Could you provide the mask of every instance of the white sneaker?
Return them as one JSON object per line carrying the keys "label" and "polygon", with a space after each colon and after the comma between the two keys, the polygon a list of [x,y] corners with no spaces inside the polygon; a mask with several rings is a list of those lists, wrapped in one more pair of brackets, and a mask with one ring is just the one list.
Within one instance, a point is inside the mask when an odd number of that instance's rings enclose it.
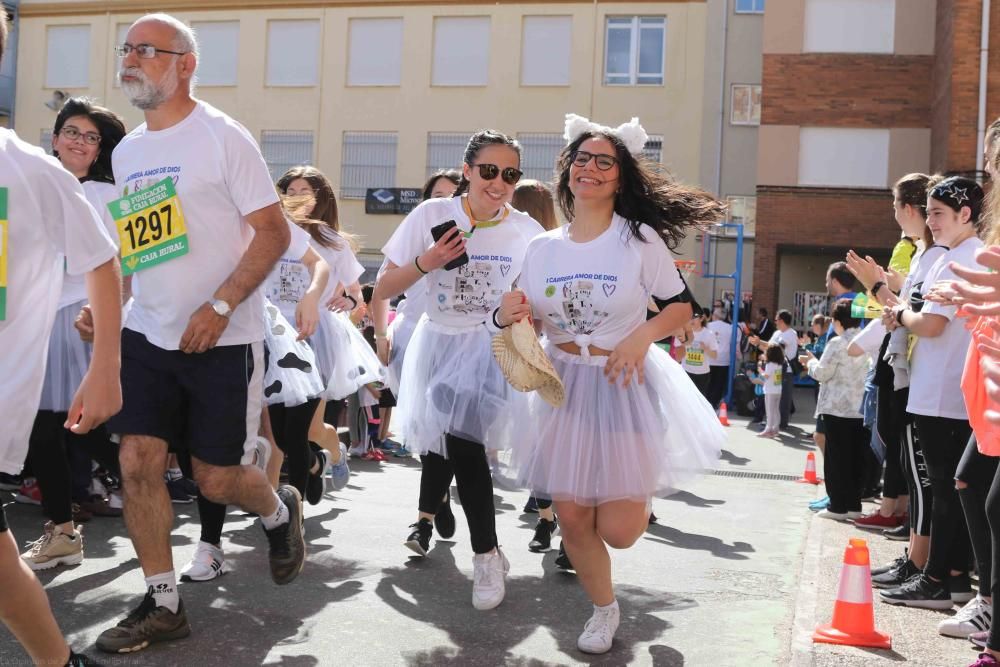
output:
{"label": "white sneaker", "polygon": [[224,559],[223,551],[213,545],[200,541],[191,560],[181,571],[181,581],[190,582],[208,581],[228,572]]}
{"label": "white sneaker", "polygon": [[484,554],[475,554],[473,560],[474,569],[473,606],[478,610],[489,610],[498,606],[503,600],[505,596],[505,578],[509,570],[510,564],[498,546],[494,551]]}
{"label": "white sneaker", "polygon": [[828,509],[824,509],[817,512],[816,516],[827,519],[843,522],[849,522],[862,517],[862,513],[857,511],[852,511],[841,513],[832,512]]}
{"label": "white sneaker", "polygon": [[350,457],[357,458],[362,458],[366,451],[364,444],[359,444],[349,448],[348,453]]}
{"label": "white sneaker", "polygon": [[610,650],[614,635],[619,626],[620,620],[620,610],[617,600],[610,605],[603,607],[594,606],[593,614],[586,624],[583,632],[579,637],[577,643],[579,649],[583,652],[593,654],[603,654]]}
{"label": "white sneaker", "polygon": [[991,604],[987,603],[981,596],[977,595],[963,607],[952,617],[942,620],[938,625],[938,630],[941,635],[964,639],[975,633],[989,630],[991,625]]}

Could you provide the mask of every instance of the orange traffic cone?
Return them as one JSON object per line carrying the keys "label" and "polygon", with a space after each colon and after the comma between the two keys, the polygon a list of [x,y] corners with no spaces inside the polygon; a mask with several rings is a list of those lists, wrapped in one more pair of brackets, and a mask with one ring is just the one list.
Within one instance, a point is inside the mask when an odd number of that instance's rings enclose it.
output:
{"label": "orange traffic cone", "polygon": [[813,452],[808,453],[803,477],[796,481],[800,483],[807,483],[817,485],[823,480],[817,476],[815,456]]}
{"label": "orange traffic cone", "polygon": [[721,425],[728,427],[730,424],[728,418],[727,410],[727,406],[725,402],[721,402],[718,415],[719,419]]}
{"label": "orange traffic cone", "polygon": [[813,642],[891,649],[891,637],[887,634],[879,632],[874,628],[874,618],[869,557],[869,552],[864,539],[852,539],[845,551],[839,582],[838,592],[831,623],[817,627],[813,635]]}

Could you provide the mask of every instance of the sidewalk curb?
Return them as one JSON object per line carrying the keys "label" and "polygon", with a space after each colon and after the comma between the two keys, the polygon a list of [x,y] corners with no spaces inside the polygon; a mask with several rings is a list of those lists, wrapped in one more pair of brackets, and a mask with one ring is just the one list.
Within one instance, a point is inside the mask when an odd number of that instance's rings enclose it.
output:
{"label": "sidewalk curb", "polygon": [[797,584],[798,593],[796,597],[790,645],[790,667],[812,667],[815,663],[813,648],[812,634],[817,624],[816,618],[817,596],[823,539],[826,533],[824,521],[812,516],[809,521],[809,526],[803,551],[802,564]]}

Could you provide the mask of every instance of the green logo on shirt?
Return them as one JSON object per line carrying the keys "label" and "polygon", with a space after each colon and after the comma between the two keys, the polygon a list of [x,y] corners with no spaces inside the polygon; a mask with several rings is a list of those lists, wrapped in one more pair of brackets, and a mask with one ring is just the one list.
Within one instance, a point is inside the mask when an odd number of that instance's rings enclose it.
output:
{"label": "green logo on shirt", "polygon": [[551,297],[555,295],[556,289],[554,285],[550,285],[546,287],[545,294],[547,297]]}

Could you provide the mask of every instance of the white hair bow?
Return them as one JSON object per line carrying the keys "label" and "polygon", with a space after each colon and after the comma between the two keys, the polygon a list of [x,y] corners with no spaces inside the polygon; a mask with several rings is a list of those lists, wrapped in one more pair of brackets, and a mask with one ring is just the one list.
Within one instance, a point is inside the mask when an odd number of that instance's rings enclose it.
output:
{"label": "white hair bow", "polygon": [[630,153],[637,156],[641,154],[649,138],[647,133],[641,125],[637,117],[633,117],[629,122],[613,128],[595,123],[584,117],[571,113],[565,115],[565,126],[564,137],[570,144],[586,132],[599,132],[611,134],[621,140]]}

